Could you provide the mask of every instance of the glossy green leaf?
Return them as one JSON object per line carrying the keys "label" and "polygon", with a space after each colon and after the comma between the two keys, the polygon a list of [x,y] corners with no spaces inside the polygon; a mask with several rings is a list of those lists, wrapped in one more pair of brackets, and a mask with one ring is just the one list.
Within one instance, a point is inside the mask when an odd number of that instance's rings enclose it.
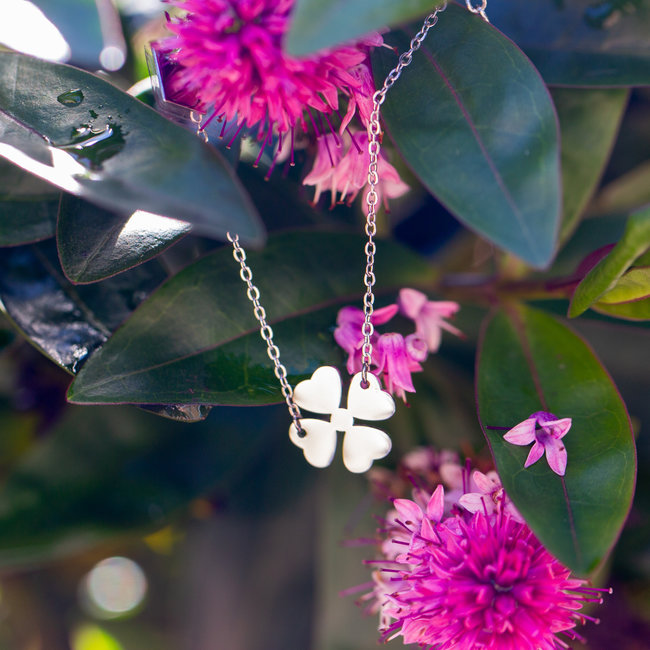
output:
{"label": "glossy green leaf", "polygon": [[592,307],[593,310],[620,319],[634,321],[646,321],[650,320],[650,298],[647,298],[639,300],[625,303],[611,304],[600,302],[595,303]]}
{"label": "glossy green leaf", "polygon": [[643,268],[633,268],[626,272],[618,281],[615,286],[600,297],[599,304],[609,304],[626,303],[639,300],[650,296],[650,268],[645,267]]}
{"label": "glossy green leaf", "polygon": [[[0,156],[5,158],[67,191],[119,212],[130,214],[139,209],[159,215],[191,222],[198,232],[221,239],[229,229],[238,232],[243,241],[258,244],[264,240],[263,228],[256,212],[232,170],[215,149],[104,80],[77,69],[11,53],[0,53]],[[71,92],[80,100],[72,103],[56,99]]]}
{"label": "glossy green leaf", "polygon": [[[535,267],[543,267],[549,263],[554,253],[560,213],[559,151],[556,115],[548,92],[535,69],[515,45],[480,18],[454,5],[450,5],[440,23],[413,58],[413,62],[388,94],[384,107],[384,117],[390,134],[405,160],[428,189],[462,222],[499,246],[513,253]],[[397,62],[396,54],[385,48],[379,48],[374,52],[375,76],[382,79]],[[398,31],[385,39],[401,51],[407,48],[410,35]]]}
{"label": "glossy green leaf", "polygon": [[555,89],[551,93],[559,117],[561,137],[561,162],[563,185],[563,215],[560,236],[560,241],[566,241],[575,230],[587,204],[597,185],[609,158],[629,96],[628,90],[572,89]]}
{"label": "glossy green leaf", "polygon": [[48,357],[69,372],[74,373],[95,349],[101,346],[141,300],[165,279],[166,275],[158,265],[134,269],[129,276],[121,276],[92,287],[74,287],[56,272],[56,252],[51,242],[35,246],[18,247],[5,250],[0,256],[0,300],[6,314],[29,341]]}
{"label": "glossy green leaf", "polygon": [[577,287],[572,297],[568,313],[569,317],[577,317],[585,311],[604,294],[615,286],[617,282],[634,261],[650,247],[650,207],[633,215],[628,219],[623,237],[605,258],[600,261],[583,279]]}
{"label": "glossy green leaf", "polygon": [[[95,403],[137,402],[150,403],[258,404],[276,402],[282,399],[276,379],[231,251],[226,247],[194,263],[173,277],[145,302],[85,365],[70,388],[69,399],[74,402]],[[323,363],[341,363],[343,357],[332,336],[337,310],[343,304],[360,304],[364,238],[353,234],[318,233],[290,233],[274,236],[262,252],[248,254],[248,260],[282,358],[292,382],[305,377]],[[379,242],[377,277],[383,291],[392,293],[403,286],[425,286],[433,279],[433,271],[420,257],[391,242]]]}
{"label": "glossy green leaf", "polygon": [[[557,320],[537,310],[514,306],[505,311],[499,311],[487,322],[480,348],[477,377],[477,395],[480,420],[506,491],[541,541],[557,558],[579,574],[588,574],[601,564],[617,538],[629,511],[634,487],[636,468],[634,443],[628,414],[613,382],[591,350],[578,336]],[[530,448],[512,445],[503,439],[504,432],[489,427],[510,428],[540,409],[562,417],[572,417],[572,427],[563,440],[568,454],[566,476],[560,477],[551,471],[544,457],[528,468],[523,467]]]}
{"label": "glossy green leaf", "polygon": [[188,223],[139,211],[125,217],[105,210],[66,193],[62,199],[58,218],[57,233],[57,243],[61,265],[68,279],[76,283],[87,283],[101,280],[145,262],[163,251],[189,232],[191,227]]}
{"label": "glossy green leaf", "polygon": [[554,85],[583,86],[629,86],[650,84],[650,7],[646,2],[635,0],[623,3],[610,1],[574,0],[567,2],[553,2],[549,0],[504,0],[489,4],[488,13],[493,24],[516,42],[528,55],[539,70],[547,83]]}
{"label": "glossy green leaf", "polygon": [[352,40],[388,26],[398,25],[431,12],[439,2],[422,0],[360,0],[296,0],[286,46],[289,53],[295,56],[302,56],[343,42]]}
{"label": "glossy green leaf", "polygon": [[589,216],[625,215],[637,210],[645,205],[650,204],[650,161],[639,165],[635,168],[610,182],[598,193],[588,210]]}
{"label": "glossy green leaf", "polygon": [[54,236],[60,193],[50,185],[10,164],[0,159],[0,246],[10,246],[42,240]]}
{"label": "glossy green leaf", "polygon": [[[134,308],[162,282],[166,276],[161,267],[155,263],[133,269],[122,275],[93,286],[73,286],[57,271],[55,247],[50,242],[39,245],[12,248],[0,254],[0,307],[26,339],[46,356],[71,374],[77,373],[83,363],[103,344],[114,330],[130,315]],[[184,422],[194,422],[205,418],[210,409],[200,404],[157,404],[145,407],[160,416]]]}
{"label": "glossy green leaf", "polygon": [[[169,522],[169,517],[200,495],[212,494],[226,511],[241,510],[256,512],[274,507],[273,501],[283,502],[312,475],[300,453],[294,453],[286,436],[286,408],[238,409],[236,413],[221,409],[220,418],[190,426],[164,421],[132,408],[70,407],[56,429],[28,452],[9,473],[0,492],[0,566],[9,566],[46,560],[77,552],[115,537],[149,532]],[[255,472],[256,481],[249,481],[250,472]]]}

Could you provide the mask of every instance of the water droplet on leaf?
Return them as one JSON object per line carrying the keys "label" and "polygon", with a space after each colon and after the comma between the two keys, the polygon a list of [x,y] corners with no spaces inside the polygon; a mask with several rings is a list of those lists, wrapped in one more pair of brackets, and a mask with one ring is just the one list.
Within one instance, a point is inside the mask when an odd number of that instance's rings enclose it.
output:
{"label": "water droplet on leaf", "polygon": [[62,144],[54,145],[59,149],[65,151],[74,157],[77,161],[93,170],[101,169],[103,163],[121,151],[125,145],[125,141],[121,126],[109,122],[102,128],[95,128],[88,124],[83,124],[78,127],[73,128],[70,141]]}
{"label": "water droplet on leaf", "polygon": [[74,106],[78,105],[83,101],[84,97],[83,92],[79,89],[73,89],[60,94],[57,98],[57,101],[65,106]]}

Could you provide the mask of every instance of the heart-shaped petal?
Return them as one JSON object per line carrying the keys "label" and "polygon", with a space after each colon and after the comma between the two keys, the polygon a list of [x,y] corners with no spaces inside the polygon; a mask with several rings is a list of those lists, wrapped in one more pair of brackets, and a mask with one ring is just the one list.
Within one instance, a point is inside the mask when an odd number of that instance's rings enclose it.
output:
{"label": "heart-shaped petal", "polygon": [[305,458],[311,465],[320,468],[328,467],[332,461],[336,450],[337,436],[336,431],[333,427],[330,422],[316,419],[301,419],[300,423],[303,429],[306,433],[305,437],[300,437],[294,423],[290,424],[289,435],[291,442],[303,450]]}
{"label": "heart-shaped petal", "polygon": [[362,377],[362,373],[356,373],[352,379],[348,393],[348,402],[347,407],[355,418],[374,421],[379,420],[384,420],[389,418],[395,413],[395,402],[390,394],[382,390],[378,378],[374,375],[368,373],[368,380],[369,386],[365,389],[361,387]]}
{"label": "heart-shaped petal", "polygon": [[379,429],[363,426],[353,426],[345,435],[343,443],[343,458],[344,464],[348,470],[354,473],[361,473],[367,471],[372,465],[373,461],[385,457],[390,451],[392,444],[388,435]]}
{"label": "heart-shaped petal", "polygon": [[293,390],[293,399],[298,406],[314,413],[331,414],[339,407],[341,399],[341,378],[337,369],[330,366],[322,366],[315,371],[310,379],[299,382]]}

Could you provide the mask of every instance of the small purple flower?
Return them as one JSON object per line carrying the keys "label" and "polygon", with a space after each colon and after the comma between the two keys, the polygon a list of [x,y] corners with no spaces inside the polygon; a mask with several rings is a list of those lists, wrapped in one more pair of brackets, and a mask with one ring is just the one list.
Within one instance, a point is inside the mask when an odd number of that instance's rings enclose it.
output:
{"label": "small purple flower", "polygon": [[[350,374],[355,374],[361,370],[363,337],[362,328],[364,321],[364,314],[361,309],[348,305],[340,310],[337,317],[337,327],[334,332],[334,337],[336,341],[348,355],[347,369]],[[398,312],[398,305],[392,304],[374,311],[371,321],[374,326],[385,324]],[[375,332],[370,339],[374,348],[379,337]]]}
{"label": "small purple flower", "polygon": [[415,321],[416,331],[426,342],[429,352],[436,352],[440,345],[442,329],[444,329],[458,336],[462,336],[462,332],[444,320],[453,316],[459,309],[458,303],[450,301],[429,301],[425,293],[409,288],[403,288],[399,294],[398,303],[401,314]]}
{"label": "small purple flower", "polygon": [[511,429],[505,434],[504,439],[513,444],[522,446],[534,443],[524,465],[525,469],[535,463],[546,453],[547,461],[552,471],[561,476],[565,474],[567,462],[567,452],[562,440],[571,427],[572,422],[571,418],[558,419],[554,414],[548,412],[540,411],[532,414],[528,418]]}
{"label": "small purple flower", "polygon": [[392,393],[406,401],[405,391],[415,392],[410,373],[421,371],[423,367],[411,357],[407,348],[407,344],[403,336],[398,333],[388,333],[380,335],[376,346],[378,358],[378,373],[383,374],[388,392]]}

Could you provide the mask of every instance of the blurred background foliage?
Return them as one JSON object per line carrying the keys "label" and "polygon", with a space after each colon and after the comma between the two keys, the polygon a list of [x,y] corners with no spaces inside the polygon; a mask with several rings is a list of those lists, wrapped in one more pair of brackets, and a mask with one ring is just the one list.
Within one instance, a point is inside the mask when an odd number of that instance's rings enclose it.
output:
{"label": "blurred background foliage", "polygon": [[[110,360],[119,356],[123,344],[103,347],[122,322],[165,281],[206,256],[225,267],[230,252],[214,239],[204,209],[211,197],[195,196],[195,224],[160,218],[143,229],[96,194],[73,197],[0,160],[0,402],[0,650],[276,649],[367,650],[376,646],[376,624],[338,592],[369,580],[361,561],[373,551],[342,544],[372,534],[374,505],[364,478],[347,474],[338,465],[320,473],[310,468],[284,435],[288,425],[284,406],[206,406],[181,394],[159,400],[88,397],[90,366],[70,390],[70,380],[98,350]],[[622,239],[628,215],[650,203],[650,53],[648,7],[644,0],[570,3],[540,0],[530,3],[524,20],[510,2],[494,2],[490,18],[529,55],[550,86],[561,125],[564,192],[559,252],[550,271],[525,271],[533,287],[527,297],[559,316],[567,313],[570,293],[555,291],[548,278],[577,282],[574,272],[589,253]],[[464,280],[498,273],[518,280],[524,266],[463,226],[429,193],[445,180],[393,159],[414,190],[382,216],[381,233],[401,244],[381,257],[383,301],[393,300],[399,286],[431,287],[464,303],[456,323],[467,338],[448,340],[415,379],[417,393],[388,424],[397,455],[427,442],[485,459],[487,453],[475,409],[474,374],[479,328],[494,296],[467,291]],[[243,142],[237,173],[252,202],[234,192],[230,200],[247,216],[252,241],[261,234],[257,211],[270,235],[302,228],[303,260],[270,260],[262,296],[300,280],[320,278],[319,254],[332,271],[316,296],[296,295],[291,314],[304,314],[277,331],[294,378],[306,377],[323,359],[342,366],[344,359],[331,340],[337,305],[321,305],[327,295],[356,300],[361,266],[348,258],[361,245],[354,235],[337,240],[337,233],[358,231],[362,216],[358,205],[313,208],[300,165],[265,181],[266,168],[253,169],[250,143]],[[587,628],[588,648],[650,648],[650,410],[649,337],[647,319],[621,320],[590,309],[571,326],[589,342],[616,383],[629,410],[637,444],[639,471],[635,500],[626,528],[601,578],[616,590],[598,614],[603,623]],[[10,0],[0,25],[0,46],[71,63],[124,90],[149,77],[143,46],[164,33],[164,6],[157,0]],[[264,363],[264,350],[250,322],[229,342],[208,358],[194,334],[177,330],[173,321],[162,339],[167,347],[175,337],[198,358],[206,385],[230,397],[214,403],[277,402],[279,390]],[[317,41],[296,29],[289,44],[297,53]],[[196,377],[196,367],[171,366],[167,386],[183,376]],[[241,292],[236,267],[217,291]],[[144,82],[131,92],[152,105],[154,95]],[[73,405],[65,397],[78,401],[136,402],[132,405]],[[116,263],[111,244],[129,232]],[[213,138],[230,162],[238,162],[240,142],[229,153]],[[187,285],[203,281],[194,265],[186,274]],[[408,136],[390,132],[400,149],[408,148]],[[361,26],[369,3],[357,2]],[[154,129],[143,112],[137,127]],[[240,377],[241,358],[253,374]],[[220,163],[207,156],[204,169]]]}

